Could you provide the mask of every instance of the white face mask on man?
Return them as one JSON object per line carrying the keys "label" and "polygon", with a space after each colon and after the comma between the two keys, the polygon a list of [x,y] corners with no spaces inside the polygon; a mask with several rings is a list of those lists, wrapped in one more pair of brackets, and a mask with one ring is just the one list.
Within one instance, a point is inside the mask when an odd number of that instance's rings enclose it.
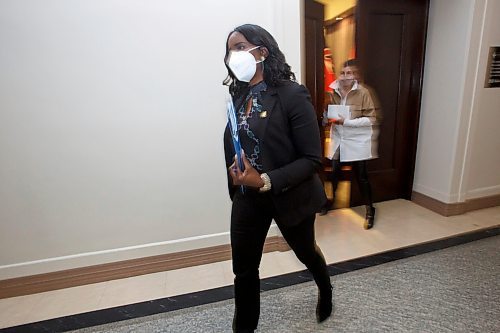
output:
{"label": "white face mask on man", "polygon": [[264,56],[260,61],[256,61],[254,57],[250,52],[253,50],[257,49],[262,46],[257,46],[248,50],[240,51],[230,51],[227,62],[229,68],[239,81],[245,82],[249,82],[254,76],[256,72],[256,64],[265,61]]}

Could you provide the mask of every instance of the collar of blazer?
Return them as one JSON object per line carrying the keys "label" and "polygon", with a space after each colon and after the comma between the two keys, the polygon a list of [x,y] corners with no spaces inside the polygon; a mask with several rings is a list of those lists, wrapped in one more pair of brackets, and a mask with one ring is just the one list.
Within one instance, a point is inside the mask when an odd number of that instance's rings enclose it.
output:
{"label": "collar of blazer", "polygon": [[256,115],[256,119],[257,118],[253,124],[252,130],[256,136],[260,140],[260,144],[262,144],[266,131],[269,119],[271,115],[275,110],[276,104],[278,101],[278,94],[275,87],[267,87],[267,89],[261,93],[262,101],[262,111]]}

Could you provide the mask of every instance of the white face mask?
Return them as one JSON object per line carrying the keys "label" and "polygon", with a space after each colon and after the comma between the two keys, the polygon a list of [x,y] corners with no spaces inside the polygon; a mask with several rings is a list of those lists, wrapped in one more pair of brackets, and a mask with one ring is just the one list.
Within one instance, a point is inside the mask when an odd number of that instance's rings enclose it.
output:
{"label": "white face mask", "polygon": [[354,84],[355,78],[353,71],[354,70],[350,67],[345,67],[340,73],[339,80],[340,80],[342,85],[345,86],[350,86]]}
{"label": "white face mask", "polygon": [[254,57],[250,52],[260,47],[259,45],[255,47],[244,51],[231,51],[228,57],[227,64],[230,69],[239,81],[245,82],[249,82],[254,76],[256,72],[256,64],[261,62],[265,59],[258,61],[256,61]]}

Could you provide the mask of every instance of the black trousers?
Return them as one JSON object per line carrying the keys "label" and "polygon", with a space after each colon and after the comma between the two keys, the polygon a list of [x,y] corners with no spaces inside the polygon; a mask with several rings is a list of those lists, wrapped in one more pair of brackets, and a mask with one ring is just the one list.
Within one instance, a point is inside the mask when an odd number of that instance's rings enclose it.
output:
{"label": "black trousers", "polygon": [[[260,287],[259,270],[265,239],[274,215],[274,209],[270,194],[247,191],[244,195],[238,192],[233,199],[231,219],[231,239],[233,271],[235,275],[234,285],[235,299],[235,313],[233,321],[233,331],[238,332],[251,331],[257,328],[260,311]],[[298,226],[286,227],[278,225],[283,236],[298,258],[311,272],[318,287],[328,289],[331,285],[329,275],[324,257],[316,243],[314,229],[315,214],[304,219]]]}
{"label": "black trousers", "polygon": [[372,193],[371,186],[368,177],[366,162],[366,160],[349,162],[341,163],[339,159],[332,159],[332,164],[332,191],[335,198],[335,193],[338,186],[339,179],[341,178],[341,167],[346,164],[352,166],[365,206],[373,207]]}

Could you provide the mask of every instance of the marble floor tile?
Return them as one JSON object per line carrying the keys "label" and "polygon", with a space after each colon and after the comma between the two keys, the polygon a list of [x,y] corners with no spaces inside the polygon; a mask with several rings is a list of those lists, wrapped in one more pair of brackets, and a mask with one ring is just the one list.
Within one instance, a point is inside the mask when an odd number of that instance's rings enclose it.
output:
{"label": "marble floor tile", "polygon": [[213,288],[225,285],[232,284],[232,279],[228,281],[229,275],[227,272],[227,262],[218,262],[210,264],[191,267],[169,271],[166,272],[167,276],[166,283],[166,294],[170,296]]}
{"label": "marble floor tile", "polygon": [[0,300],[0,328],[8,327],[20,324],[22,323],[34,321],[30,319],[34,317],[35,310],[40,301],[44,295],[41,293],[38,294],[8,298]]}
{"label": "marble floor tile", "polygon": [[165,297],[166,293],[166,280],[167,272],[156,273],[138,276],[117,280],[107,281],[98,305],[99,309],[121,305],[139,302],[156,298]]}
{"label": "marble floor tile", "polygon": [[61,316],[61,314],[70,315],[94,310],[99,308],[98,304],[103,296],[106,284],[106,282],[81,286],[41,293],[33,295],[34,297],[41,296],[32,308],[27,318],[27,322],[34,322],[44,320]]}

